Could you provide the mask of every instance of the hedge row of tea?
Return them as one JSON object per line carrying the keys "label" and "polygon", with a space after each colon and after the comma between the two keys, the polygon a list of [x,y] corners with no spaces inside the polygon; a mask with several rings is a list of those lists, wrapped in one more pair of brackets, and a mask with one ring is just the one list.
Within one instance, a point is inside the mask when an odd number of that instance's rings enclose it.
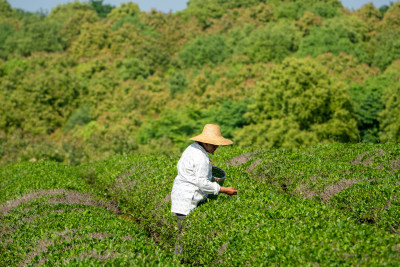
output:
{"label": "hedge row of tea", "polygon": [[172,254],[166,253],[157,247],[153,239],[149,238],[147,233],[129,216],[121,214],[117,206],[104,199],[93,196],[93,190],[80,177],[77,170],[63,165],[47,162],[41,163],[28,163],[11,165],[0,169],[1,198],[0,203],[0,266],[31,266],[38,265],[53,266],[58,265],[83,266],[117,265],[140,266],[175,266],[180,263]]}
{"label": "hedge row of tea", "polygon": [[259,265],[265,263],[269,265],[299,266],[310,265],[350,265],[359,264],[363,266],[380,265],[398,265],[400,254],[400,207],[399,146],[381,146],[359,145],[355,146],[335,145],[333,146],[320,146],[298,151],[272,150],[246,153],[232,159],[221,159],[220,164],[232,164],[237,167],[226,166],[230,178],[225,182],[240,189],[236,198],[224,196],[199,208],[189,216],[181,242],[184,247],[185,257],[192,262],[211,264],[216,262],[221,265]]}
{"label": "hedge row of tea", "polygon": [[311,265],[339,265],[347,266],[358,264],[363,266],[380,265],[397,265],[400,259],[400,145],[320,145],[301,150],[254,150],[235,147],[221,147],[211,158],[213,164],[226,170],[227,176],[224,186],[233,186],[239,190],[238,196],[221,195],[215,200],[209,200],[191,212],[185,221],[180,239],[176,239],[177,228],[175,218],[170,212],[170,193],[176,172],[177,157],[142,155],[117,156],[106,161],[71,167],[53,163],[24,163],[2,167],[0,174],[2,213],[1,261],[12,264],[23,263],[82,263],[86,260],[96,265],[102,263],[155,264],[180,265],[172,253],[176,244],[183,248],[181,259],[184,264],[193,264],[229,266],[254,265],[283,265],[288,266]]}

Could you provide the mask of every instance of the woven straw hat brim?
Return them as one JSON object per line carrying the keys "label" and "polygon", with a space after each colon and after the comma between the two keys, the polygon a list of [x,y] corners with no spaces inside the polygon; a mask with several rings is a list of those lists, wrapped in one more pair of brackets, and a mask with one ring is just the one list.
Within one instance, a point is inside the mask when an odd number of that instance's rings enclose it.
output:
{"label": "woven straw hat brim", "polygon": [[190,140],[197,141],[204,143],[206,143],[216,145],[231,145],[234,143],[230,140],[222,137],[213,136],[209,136],[201,134],[202,135],[200,135],[190,138]]}
{"label": "woven straw hat brim", "polygon": [[221,134],[220,126],[215,124],[206,124],[203,129],[203,130],[201,134],[194,137],[190,138],[190,140],[216,145],[230,145],[234,143],[231,140],[224,138]]}

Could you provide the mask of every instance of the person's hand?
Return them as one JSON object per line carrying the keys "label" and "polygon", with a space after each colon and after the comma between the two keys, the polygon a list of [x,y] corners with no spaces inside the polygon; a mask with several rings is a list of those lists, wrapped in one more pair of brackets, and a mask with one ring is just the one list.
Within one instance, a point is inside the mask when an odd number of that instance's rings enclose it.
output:
{"label": "person's hand", "polygon": [[228,195],[237,195],[237,191],[238,193],[237,189],[236,191],[234,187],[221,187],[220,190],[221,193],[224,193]]}

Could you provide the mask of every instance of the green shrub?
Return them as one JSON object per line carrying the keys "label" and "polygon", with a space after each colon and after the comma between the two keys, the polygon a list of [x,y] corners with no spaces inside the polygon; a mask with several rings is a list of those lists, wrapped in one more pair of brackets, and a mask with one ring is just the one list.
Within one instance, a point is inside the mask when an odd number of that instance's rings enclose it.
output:
{"label": "green shrub", "polygon": [[360,137],[363,142],[370,142],[375,143],[379,141],[378,130],[379,132],[379,125],[378,114],[382,111],[383,107],[382,97],[385,90],[389,87],[391,82],[390,79],[384,76],[379,76],[368,79],[364,86],[357,84],[352,85],[349,90],[350,95],[354,104],[354,110],[357,116],[357,120],[358,128],[360,131]]}
{"label": "green shrub", "polygon": [[[170,193],[176,173],[177,156],[135,154],[110,158],[105,161],[85,164],[75,168],[49,162],[14,164],[0,168],[1,202],[14,205],[10,201],[21,195],[41,189],[69,189],[60,192],[50,191],[32,201],[23,201],[0,219],[2,223],[1,261],[11,265],[26,261],[35,264],[41,261],[48,263],[69,261],[80,265],[80,255],[91,253],[85,264],[136,264],[144,259],[146,264],[179,265],[171,254],[176,243],[183,246],[182,260],[189,265],[262,265],[267,261],[272,264],[297,265],[396,265],[398,261],[400,236],[393,233],[399,229],[399,167],[400,149],[399,145],[345,144],[314,146],[292,151],[281,149],[257,150],[253,148],[223,147],[210,157],[214,165],[222,168],[228,173],[223,186],[233,186],[239,190],[237,196],[220,195],[216,200],[210,200],[193,210],[184,221],[180,239],[176,240],[177,227],[174,214],[170,212]],[[75,195],[75,203],[59,203],[70,199],[71,195]],[[111,212],[116,207],[123,216],[119,218]],[[151,236],[158,240],[158,249],[154,242],[145,236]],[[41,242],[46,244],[46,250],[37,250]],[[31,257],[35,251],[39,252],[37,257]],[[107,253],[112,257],[99,258]],[[135,222],[127,221],[130,217]],[[127,255],[123,260],[121,254]]]}
{"label": "green shrub", "polygon": [[258,62],[281,62],[284,58],[297,51],[299,42],[299,35],[292,23],[282,23],[278,24],[270,23],[264,28],[255,31],[249,36],[248,45],[243,52],[252,60],[253,63]]}
{"label": "green shrub", "polygon": [[86,106],[82,106],[72,113],[71,117],[68,120],[65,125],[65,130],[68,131],[72,130],[75,126],[76,125],[84,125],[90,122],[91,121],[90,112],[90,108]]}
{"label": "green shrub", "polygon": [[231,49],[227,46],[227,42],[226,37],[218,34],[214,35],[202,36],[197,37],[194,41],[185,46],[179,54],[180,59],[182,60],[187,67],[200,67],[206,64],[211,65],[217,65],[221,63],[228,57],[232,54]]}
{"label": "green shrub", "polygon": [[400,58],[400,29],[392,29],[387,31],[379,33],[377,37],[376,44],[375,53],[373,57],[373,64],[383,70],[384,70],[395,60]]}
{"label": "green shrub", "polygon": [[349,54],[353,54],[358,58],[360,62],[367,62],[368,60],[366,53],[363,47],[362,42],[364,41],[367,30],[366,25],[359,19],[351,17],[346,19],[341,18],[337,18],[326,20],[325,24],[321,27],[312,27],[309,35],[302,39],[298,51],[298,55],[302,57],[309,55],[315,57],[322,53],[330,52],[337,55],[341,52],[345,52]]}
{"label": "green shrub", "polygon": [[118,75],[124,80],[132,79],[136,79],[140,77],[145,78],[149,77],[149,71],[142,61],[136,58],[126,59],[122,64],[122,66],[118,71]]}
{"label": "green shrub", "polygon": [[[393,235],[390,230],[399,228],[397,221],[400,212],[397,196],[399,188],[397,176],[389,171],[374,169],[382,164],[388,167],[392,165],[392,159],[400,156],[398,147],[388,146],[378,147],[370,145],[330,145],[328,146],[316,146],[299,151],[275,150],[240,152],[229,149],[231,156],[239,153],[237,161],[224,158],[228,155],[216,154],[213,163],[218,166],[223,166],[227,163],[234,163],[236,167],[224,167],[228,175],[224,186],[235,186],[239,191],[236,197],[222,195],[215,201],[210,201],[191,212],[185,222],[181,241],[186,262],[191,264],[246,265],[262,265],[267,261],[271,264],[297,265],[328,264],[352,265],[357,262],[362,265],[394,264],[399,254],[396,243],[400,240],[398,235]],[[362,214],[359,210],[376,217],[374,222],[362,219]],[[346,188],[344,182],[351,179],[361,180]],[[334,185],[340,185],[341,191],[333,191]],[[371,153],[362,158],[362,153],[366,151]],[[369,185],[360,191],[362,185]],[[376,246],[383,247],[377,252]],[[385,155],[381,154],[380,149],[384,150]],[[375,178],[376,182],[367,180]],[[370,199],[373,203],[363,200]]]}
{"label": "green shrub", "polygon": [[16,52],[21,55],[28,56],[32,54],[33,52],[38,51],[54,52],[63,50],[64,46],[63,40],[60,38],[59,34],[60,28],[58,24],[52,23],[41,18],[36,16],[27,17],[23,20],[20,28],[7,38],[4,44],[5,50],[11,52]]}
{"label": "green shrub", "polygon": [[114,7],[113,6],[108,4],[104,5],[103,2],[103,0],[90,0],[90,4],[96,12],[100,18],[105,18],[111,12]]}
{"label": "green shrub", "polygon": [[187,82],[186,77],[184,72],[174,72],[170,77],[168,81],[168,89],[169,87],[171,97],[173,97],[178,93],[183,93],[186,89],[188,85]]}
{"label": "green shrub", "polygon": [[13,49],[11,48],[6,46],[5,44],[9,36],[13,35],[15,31],[15,28],[11,25],[8,23],[0,23],[0,50],[1,50],[0,54],[0,58],[6,59],[8,55],[8,53]]}
{"label": "green shrub", "polygon": [[399,99],[400,89],[400,81],[395,78],[393,84],[385,90],[382,101],[384,106],[382,111],[379,115],[380,129],[380,140],[384,142],[397,143],[400,141],[400,125],[399,121],[400,107]]}
{"label": "green shrub", "polygon": [[256,145],[260,147],[278,147],[293,148],[302,147],[321,142],[349,142],[358,140],[358,132],[355,119],[353,117],[350,99],[343,87],[331,80],[326,69],[311,58],[299,59],[290,58],[271,70],[263,83],[259,82],[254,103],[248,106],[248,112],[244,115],[248,124],[236,132],[235,140],[241,145]]}
{"label": "green shrub", "polygon": [[0,228],[1,234],[0,241],[0,265],[15,265],[40,264],[53,265],[57,264],[72,265],[127,265],[142,266],[146,265],[169,266],[176,266],[180,264],[172,254],[166,253],[157,248],[153,239],[149,239],[147,233],[127,215],[118,216],[118,208],[114,205],[89,193],[92,189],[88,186],[94,177],[80,177],[76,169],[59,164],[45,162],[43,163],[26,163],[10,165],[4,168],[0,168],[1,197],[0,202]]}

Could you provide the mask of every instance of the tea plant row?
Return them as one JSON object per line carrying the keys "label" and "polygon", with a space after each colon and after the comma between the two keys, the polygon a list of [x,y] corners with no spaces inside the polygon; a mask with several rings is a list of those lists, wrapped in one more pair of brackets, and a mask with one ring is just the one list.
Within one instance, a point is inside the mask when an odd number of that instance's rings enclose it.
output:
{"label": "tea plant row", "polygon": [[195,264],[227,266],[256,265],[282,265],[293,266],[306,265],[348,266],[356,264],[367,266],[396,265],[400,260],[400,186],[399,167],[400,145],[320,145],[300,150],[257,150],[253,148],[221,147],[211,158],[213,164],[225,170],[228,175],[223,186],[233,186],[240,191],[237,196],[220,195],[217,200],[211,200],[192,211],[185,220],[181,237],[176,239],[177,228],[174,214],[170,212],[170,193],[175,176],[178,157],[141,155],[117,156],[106,161],[90,163],[76,167],[71,167],[49,162],[14,164],[0,168],[0,197],[2,212],[1,261],[11,265],[25,262],[34,264],[45,263],[85,264],[85,260],[95,265],[106,263],[146,265],[180,265],[172,253],[176,243],[183,247],[182,261],[187,264]]}

